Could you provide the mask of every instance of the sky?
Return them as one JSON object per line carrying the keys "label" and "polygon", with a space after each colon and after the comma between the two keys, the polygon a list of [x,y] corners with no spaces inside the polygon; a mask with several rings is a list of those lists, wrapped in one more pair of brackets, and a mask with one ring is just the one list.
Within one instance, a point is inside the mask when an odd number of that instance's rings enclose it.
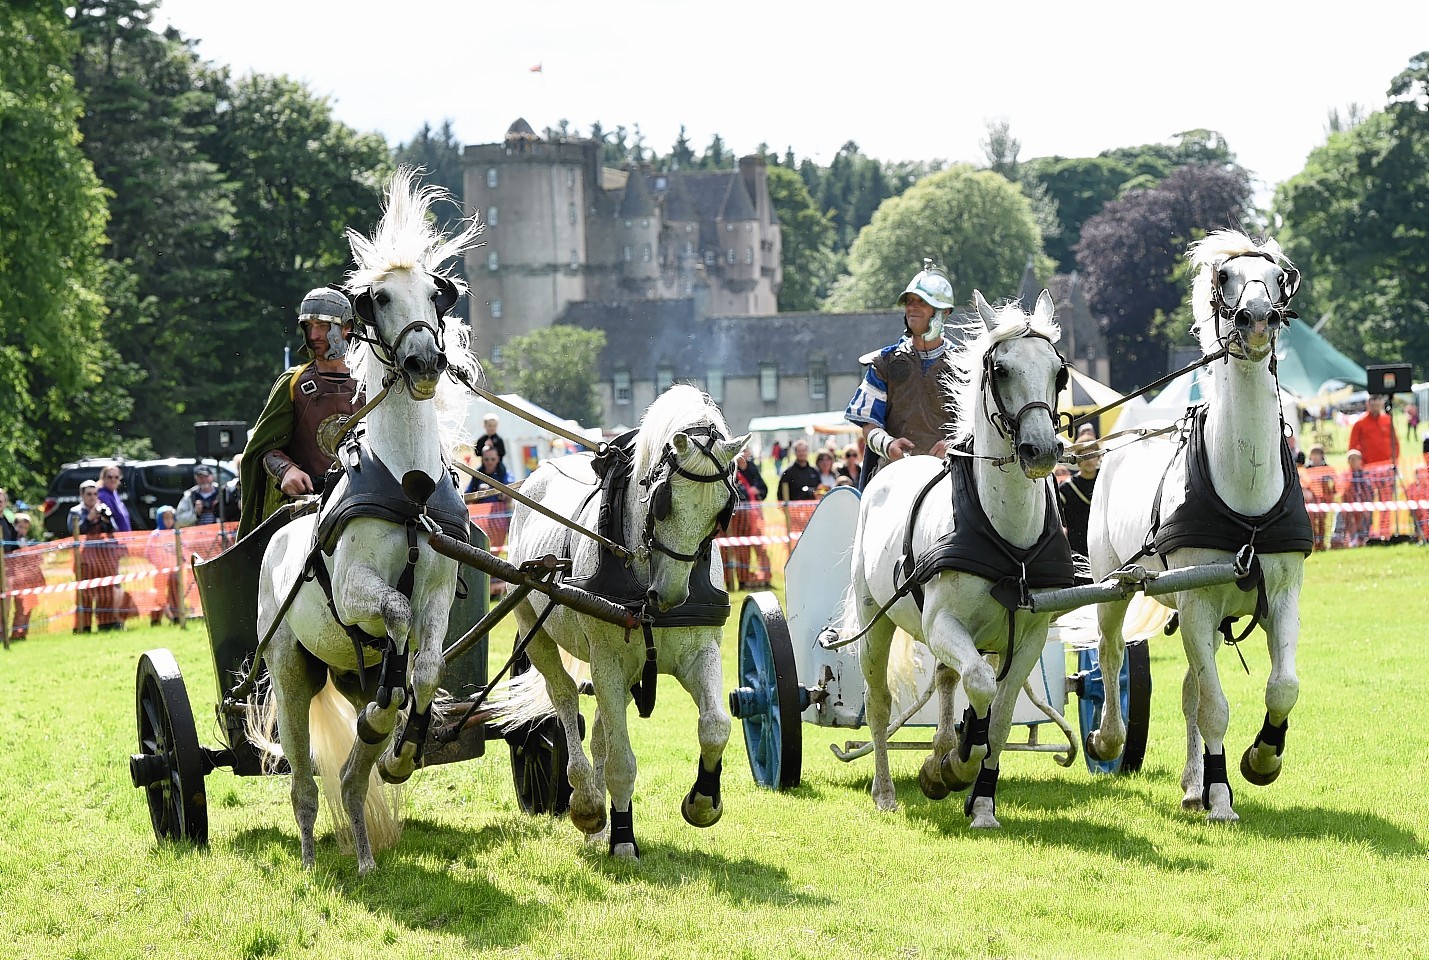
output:
{"label": "sky", "polygon": [[718,133],[735,153],[751,153],[760,143],[826,164],[850,140],[876,159],[983,162],[987,122],[1006,119],[1023,158],[1092,156],[1105,149],[1162,142],[1187,129],[1215,129],[1257,181],[1258,199],[1301,170],[1308,152],[1324,142],[1329,111],[1355,105],[1379,110],[1391,79],[1429,45],[1429,3],[1364,0],[1344,8],[1324,5],[1001,0],[990,4],[953,0],[883,5],[762,0],[572,2],[568,0],[345,0],[164,0],[154,19],[198,41],[198,55],[242,73],[287,74],[331,101],[336,118],[357,129],[379,131],[393,146],[448,118],[463,144],[497,142],[515,118],[523,117],[539,132],[565,118],[583,134],[597,120],[607,129],[639,126],[648,146],[667,153],[683,124],[697,153]]}

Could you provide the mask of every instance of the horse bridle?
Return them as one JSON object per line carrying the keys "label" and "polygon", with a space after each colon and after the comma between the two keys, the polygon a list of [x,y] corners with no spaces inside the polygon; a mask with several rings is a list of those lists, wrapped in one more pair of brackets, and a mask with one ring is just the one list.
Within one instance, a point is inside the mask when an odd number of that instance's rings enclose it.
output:
{"label": "horse bridle", "polygon": [[[1279,328],[1298,318],[1298,314],[1289,308],[1289,302],[1298,291],[1302,274],[1287,260],[1283,262],[1267,252],[1253,251],[1229,257],[1217,264],[1211,278],[1212,287],[1211,306],[1215,322],[1216,342],[1231,356],[1244,360],[1258,360],[1263,358],[1254,357],[1245,339],[1245,331],[1250,325],[1249,318],[1242,319],[1241,303],[1249,286],[1258,283],[1269,296],[1263,279],[1246,281],[1235,302],[1226,302],[1222,286],[1228,278],[1224,267],[1232,260],[1247,257],[1259,257],[1281,267],[1283,274],[1278,297],[1274,299],[1269,320],[1272,327],[1267,353],[1273,355],[1275,339]],[[1234,328],[1224,336],[1220,332],[1223,321],[1230,321]]]}
{"label": "horse bridle", "polygon": [[[667,441],[661,455],[638,484],[648,491],[643,500],[648,506],[642,537],[642,545],[646,551],[657,551],[678,561],[693,562],[706,554],[714,538],[720,530],[728,528],[738,498],[732,478],[734,464],[721,465],[713,450],[715,442],[727,439],[713,425],[697,425],[681,430],[715,467],[717,472],[712,474],[694,473],[681,466],[672,442]],[[655,533],[655,523],[669,518],[673,503],[672,478],[677,475],[696,483],[724,483],[729,497],[716,518],[714,527],[701,543],[695,554],[683,554],[660,542]]]}
{"label": "horse bridle", "polygon": [[991,394],[995,411],[989,410],[985,411],[988,420],[1002,437],[1015,441],[1020,431],[1021,421],[1028,412],[1035,409],[1045,409],[1053,421],[1054,432],[1059,429],[1058,422],[1060,416],[1056,407],[1058,397],[1069,381],[1069,363],[1048,337],[1030,331],[1004,342],[1031,336],[1046,341],[1056,354],[1061,364],[1056,380],[1053,402],[1031,401],[1018,410],[1015,415],[1010,415],[993,379],[996,362],[996,346],[983,356],[981,389]]}
{"label": "horse bridle", "polygon": [[409,335],[424,330],[432,335],[439,355],[445,358],[446,348],[442,321],[460,296],[456,286],[449,278],[428,273],[437,288],[437,295],[432,299],[438,322],[435,326],[424,319],[414,320],[399,331],[394,342],[389,343],[376,323],[374,301],[369,288],[353,297],[355,321],[351,339],[373,347],[373,355],[389,372],[389,377],[395,372],[411,390],[412,386],[410,375],[396,360],[403,342]]}

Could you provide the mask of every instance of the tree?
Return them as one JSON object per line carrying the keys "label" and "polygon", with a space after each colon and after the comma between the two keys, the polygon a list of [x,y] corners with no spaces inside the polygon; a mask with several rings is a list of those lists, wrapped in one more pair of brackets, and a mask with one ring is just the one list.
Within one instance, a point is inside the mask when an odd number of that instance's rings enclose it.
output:
{"label": "tree", "polygon": [[206,337],[198,346],[198,362],[211,371],[225,371],[205,386],[202,401],[207,417],[255,417],[276,372],[281,369],[284,344],[296,345],[296,308],[306,290],[342,279],[351,257],[344,231],[349,226],[368,234],[381,216],[381,191],[391,167],[389,148],[380,135],[359,133],[333,119],[329,102],[291,78],[250,75],[230,83],[226,70],[212,73],[207,80],[222,96],[213,133],[203,146],[233,185],[235,225],[228,247],[233,280],[222,301],[206,305],[191,321],[200,325]]}
{"label": "tree", "polygon": [[826,296],[837,272],[838,260],[833,248],[835,233],[831,220],[818,209],[798,173],[783,166],[766,166],[770,200],[780,224],[782,251],[783,283],[779,293],[780,309],[786,311],[809,311],[817,309],[820,301]]}
{"label": "tree", "polygon": [[679,130],[679,134],[664,165],[665,170],[690,170],[695,168],[695,155],[687,137],[686,128],[682,123]]}
{"label": "tree", "polygon": [[558,324],[548,328],[511,338],[502,348],[500,363],[487,365],[487,374],[495,390],[516,393],[564,418],[588,426],[602,422],[602,407],[595,385],[598,380],[598,359],[606,344],[605,332]]}
{"label": "tree", "polygon": [[58,2],[0,6],[0,49],[4,49],[4,68],[0,75],[0,231],[0,447],[0,484],[16,491],[42,491],[53,464],[103,440],[127,412],[127,399],[121,392],[106,410],[102,385],[109,353],[103,340],[105,269],[101,254],[106,214],[102,187],[82,149],[78,123],[83,107],[68,65],[78,45]]}
{"label": "tree", "polygon": [[1015,296],[1028,256],[1034,257],[1037,273],[1046,276],[1053,266],[1045,255],[1030,201],[1018,188],[996,173],[961,164],[919,180],[905,194],[885,201],[858,236],[849,253],[850,274],[838,281],[826,307],[839,310],[885,309],[890,307],[927,256],[948,270],[958,303],[969,303],[976,288],[993,301]]}
{"label": "tree", "polygon": [[1184,278],[1176,274],[1189,242],[1217,228],[1243,228],[1249,211],[1250,191],[1248,177],[1238,169],[1219,166],[1181,167],[1152,189],[1133,190],[1084,223],[1075,253],[1090,310],[1098,316],[1116,364],[1112,370],[1112,385],[1124,391],[1152,380],[1165,370],[1167,332],[1154,327],[1158,317],[1169,315],[1180,309],[1188,291]]}
{"label": "tree", "polygon": [[1335,345],[1360,362],[1408,361],[1420,372],[1429,364],[1429,239],[1429,53],[1414,56],[1389,85],[1387,107],[1364,118],[1362,122],[1331,133],[1324,145],[1312,152],[1303,171],[1279,187],[1273,207],[1283,225],[1280,240],[1306,278],[1299,309],[1305,316],[1331,316],[1323,332]]}
{"label": "tree", "polygon": [[698,168],[704,170],[720,170],[732,168],[735,164],[735,157],[727,148],[721,136],[716,132],[698,162]]}
{"label": "tree", "polygon": [[214,120],[215,95],[199,81],[198,57],[173,29],[160,35],[150,28],[153,3],[145,0],[88,0],[73,7],[73,28],[81,43],[73,60],[76,81],[87,103],[80,125],[86,152],[109,193],[110,317],[105,334],[118,355],[105,388],[133,395],[133,411],[120,428],[128,445],[150,441],[170,454],[192,452],[192,421],[209,417],[185,401],[204,392],[213,372],[197,364],[195,346],[205,335],[193,322],[229,285],[223,250],[233,227],[229,185],[198,145]]}
{"label": "tree", "polygon": [[[455,202],[435,205],[433,211],[439,230],[450,235],[460,231],[460,222],[467,216],[461,202],[464,195],[464,169],[462,163],[462,146],[455,134],[451,119],[444,119],[440,128],[435,131],[425,122],[411,142],[398,145],[393,151],[393,162],[424,170],[423,181],[442,187]],[[459,256],[441,266],[457,274],[465,273]],[[469,319],[468,298],[461,298],[455,309],[457,315],[464,319]],[[548,131],[548,138],[564,138],[570,122],[562,119],[559,131]]]}

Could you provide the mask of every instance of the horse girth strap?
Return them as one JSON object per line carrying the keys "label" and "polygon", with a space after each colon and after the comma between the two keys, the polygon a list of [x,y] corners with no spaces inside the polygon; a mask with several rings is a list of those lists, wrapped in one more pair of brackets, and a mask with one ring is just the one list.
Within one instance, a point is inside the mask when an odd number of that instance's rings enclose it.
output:
{"label": "horse girth strap", "polygon": [[641,624],[645,649],[645,657],[642,664],[641,677],[630,689],[640,718],[647,718],[651,716],[656,702],[658,673],[652,626],[648,619]]}

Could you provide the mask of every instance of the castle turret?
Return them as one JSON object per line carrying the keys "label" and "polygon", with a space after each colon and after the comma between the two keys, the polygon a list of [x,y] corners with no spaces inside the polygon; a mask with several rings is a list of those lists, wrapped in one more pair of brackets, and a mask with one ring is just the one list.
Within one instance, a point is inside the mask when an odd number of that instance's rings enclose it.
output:
{"label": "castle turret", "polygon": [[659,278],[658,247],[660,228],[654,203],[650,193],[645,172],[636,164],[630,164],[624,193],[616,215],[619,222],[616,232],[622,243],[622,273],[621,286],[629,291],[653,298],[655,294],[653,289]]}

